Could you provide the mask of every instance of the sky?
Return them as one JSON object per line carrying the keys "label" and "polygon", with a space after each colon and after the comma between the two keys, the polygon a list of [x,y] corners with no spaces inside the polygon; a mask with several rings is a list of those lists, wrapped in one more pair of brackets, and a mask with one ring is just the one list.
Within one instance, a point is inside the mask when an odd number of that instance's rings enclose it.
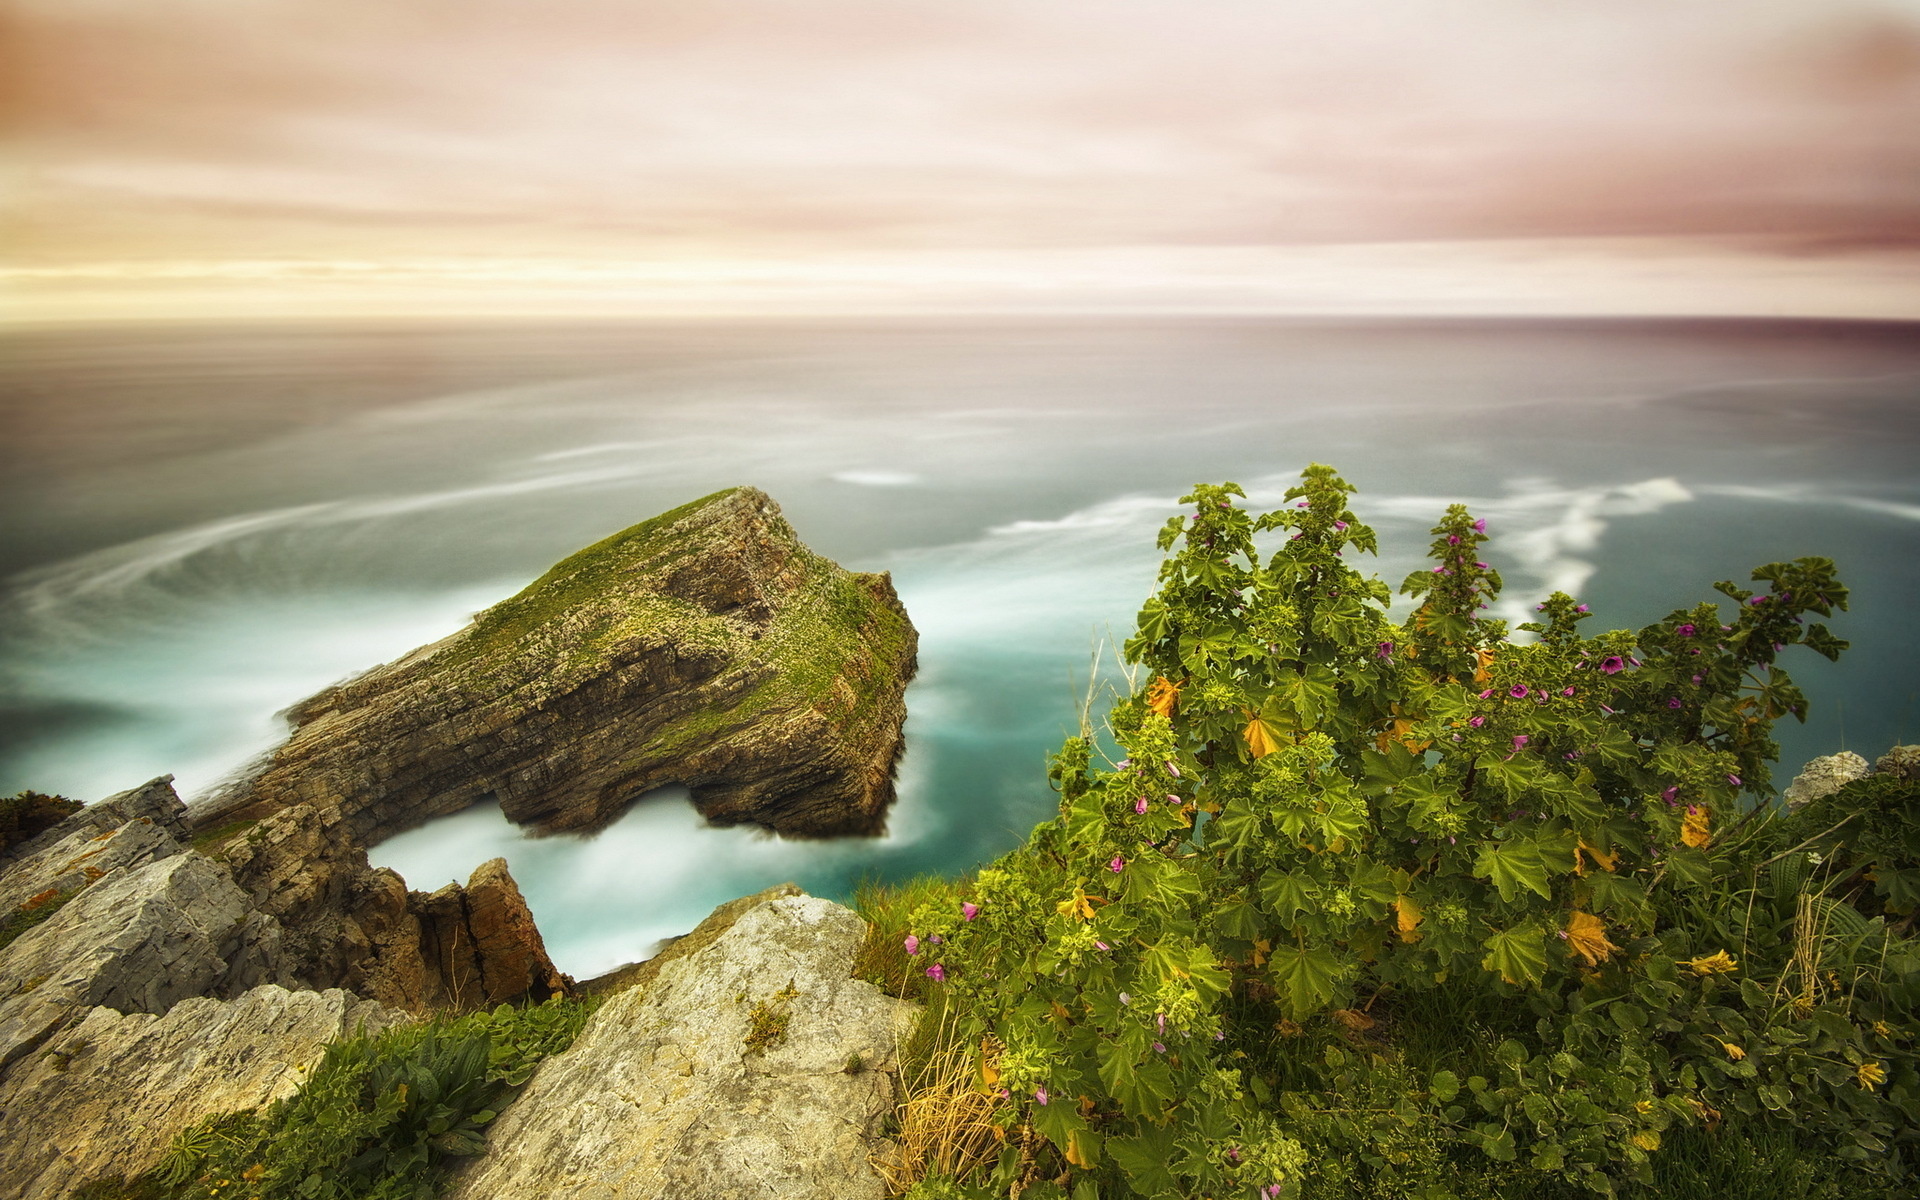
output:
{"label": "sky", "polygon": [[1698,314],[1920,317],[1920,0],[1160,0],[0,0],[4,191],[0,209],[0,322],[31,323],[184,317],[962,312],[1264,312],[1326,314]]}

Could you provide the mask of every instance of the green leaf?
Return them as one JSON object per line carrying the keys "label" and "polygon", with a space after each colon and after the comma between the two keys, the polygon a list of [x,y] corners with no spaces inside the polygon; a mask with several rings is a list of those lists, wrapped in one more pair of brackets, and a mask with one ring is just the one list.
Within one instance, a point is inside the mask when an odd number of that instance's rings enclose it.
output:
{"label": "green leaf", "polygon": [[1109,1138],[1106,1143],[1106,1150],[1126,1175],[1136,1193],[1150,1197],[1174,1191],[1178,1185],[1167,1165],[1174,1152],[1174,1134],[1171,1129],[1145,1124],[1135,1136],[1123,1138]]}
{"label": "green leaf", "polygon": [[1494,934],[1483,943],[1488,952],[1482,964],[1486,969],[1498,973],[1507,983],[1528,986],[1538,985],[1548,967],[1544,936],[1536,926],[1524,925]]}
{"label": "green leaf", "polygon": [[1342,957],[1329,947],[1283,947],[1274,949],[1269,958],[1268,969],[1278,991],[1286,998],[1289,1015],[1297,1019],[1306,1017],[1330,1001],[1343,966]]}
{"label": "green leaf", "polygon": [[1527,839],[1515,839],[1505,842],[1486,842],[1476,860],[1474,876],[1490,880],[1498,889],[1502,900],[1511,903],[1517,898],[1522,890],[1532,891],[1544,899],[1552,899],[1545,866],[1537,844]]}
{"label": "green leaf", "polygon": [[1261,894],[1269,910],[1284,924],[1291,927],[1295,912],[1312,911],[1318,886],[1311,878],[1295,872],[1269,870],[1261,880]]}
{"label": "green leaf", "polygon": [[1450,1102],[1458,1095],[1461,1084],[1458,1076],[1450,1070],[1442,1070],[1435,1073],[1431,1082],[1430,1089],[1433,1099],[1443,1104]]}

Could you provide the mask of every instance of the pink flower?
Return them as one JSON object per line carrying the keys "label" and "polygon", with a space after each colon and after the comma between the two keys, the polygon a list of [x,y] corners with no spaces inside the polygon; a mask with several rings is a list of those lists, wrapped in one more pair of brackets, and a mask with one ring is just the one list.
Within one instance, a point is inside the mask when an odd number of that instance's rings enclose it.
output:
{"label": "pink flower", "polygon": [[1296,508],[1306,508],[1310,505],[1308,500],[1302,499],[1296,503]]}
{"label": "pink flower", "polygon": [[1349,527],[1347,522],[1341,520],[1337,520],[1333,523],[1336,530],[1343,531]]}
{"label": "pink flower", "polygon": [[1157,1042],[1152,1043],[1152,1047],[1156,1053],[1162,1054],[1166,1054],[1166,1048],[1164,1044],[1156,1041]]}
{"label": "pink flower", "polygon": [[1601,664],[1601,669],[1604,673],[1609,675],[1621,672],[1625,669],[1625,662],[1620,656],[1614,655],[1604,659]]}
{"label": "pink flower", "polygon": [[1676,629],[1676,633],[1680,636],[1689,638],[1695,636],[1697,630],[1694,624],[1689,623],[1680,625]]}
{"label": "pink flower", "polygon": [[1108,869],[1114,873],[1120,873],[1123,869],[1125,865],[1125,861],[1123,857],[1116,855],[1108,864]]}
{"label": "pink flower", "polygon": [[1575,611],[1581,613],[1589,613],[1591,608],[1586,604],[1583,603],[1576,606]]}
{"label": "pink flower", "polygon": [[1446,542],[1450,545],[1457,545],[1460,540],[1458,535],[1449,535]]}
{"label": "pink flower", "polygon": [[1476,716],[1471,718],[1469,723],[1472,727],[1477,728],[1482,727],[1485,722],[1485,717],[1481,716]]}
{"label": "pink flower", "polygon": [[1493,693],[1491,689],[1487,689],[1479,693],[1479,699],[1489,699]]}
{"label": "pink flower", "polygon": [[1110,951],[1111,947],[1103,941],[1097,940],[1094,943],[1098,949],[1104,952]]}
{"label": "pink flower", "polygon": [[1180,772],[1175,763],[1169,761],[1165,764],[1169,773],[1175,778],[1180,778]]}
{"label": "pink flower", "polygon": [[1671,807],[1676,806],[1678,790],[1677,786],[1671,786],[1661,793],[1661,798]]}
{"label": "pink flower", "polygon": [[914,956],[918,954],[920,947],[920,940],[916,935],[910,934],[905,939],[903,944],[906,951],[909,956]]}
{"label": "pink flower", "polygon": [[1667,706],[1671,709],[1678,709],[1682,707],[1682,701],[1677,697],[1670,697]]}
{"label": "pink flower", "polygon": [[1123,1005],[1130,1005],[1132,998],[1129,993],[1123,991],[1118,994],[1118,998]]}
{"label": "pink flower", "polygon": [[1485,519],[1478,519],[1473,524],[1473,529],[1477,532],[1485,533],[1487,524]]}
{"label": "pink flower", "polygon": [[1510,696],[1517,699],[1526,697],[1529,693],[1529,689],[1524,685],[1515,684],[1509,691]]}
{"label": "pink flower", "polygon": [[1145,814],[1148,808],[1148,801],[1143,797],[1136,799],[1134,807],[1135,814]]}
{"label": "pink flower", "polygon": [[1742,782],[1739,776],[1735,774],[1729,774],[1727,778],[1730,784],[1737,787],[1741,786]]}
{"label": "pink flower", "polygon": [[1167,801],[1171,804],[1180,805],[1182,802],[1180,797],[1174,794],[1167,794],[1166,797]]}
{"label": "pink flower", "polygon": [[1576,689],[1572,686],[1568,686],[1562,690],[1561,695],[1568,697],[1574,696],[1576,693]]}
{"label": "pink flower", "polygon": [[928,977],[936,982],[943,982],[945,978],[945,972],[943,964],[939,963],[935,963],[926,969],[925,973]]}
{"label": "pink flower", "polygon": [[1394,643],[1390,641],[1378,642],[1378,648],[1376,657],[1383,659],[1390,658],[1394,649]]}
{"label": "pink flower", "polygon": [[1039,1105],[1044,1106],[1049,1103],[1049,1095],[1046,1089],[1042,1086],[1035,1089],[1034,1094],[1034,1098]]}
{"label": "pink flower", "polygon": [[1516,751],[1526,746],[1530,740],[1529,735],[1515,735],[1512,739],[1512,743]]}
{"label": "pink flower", "polygon": [[979,906],[971,902],[963,902],[961,908],[963,919],[970,922],[975,919],[979,911]]}
{"label": "pink flower", "polygon": [[1474,565],[1477,569],[1485,570],[1490,569],[1490,564],[1484,562],[1476,561]]}

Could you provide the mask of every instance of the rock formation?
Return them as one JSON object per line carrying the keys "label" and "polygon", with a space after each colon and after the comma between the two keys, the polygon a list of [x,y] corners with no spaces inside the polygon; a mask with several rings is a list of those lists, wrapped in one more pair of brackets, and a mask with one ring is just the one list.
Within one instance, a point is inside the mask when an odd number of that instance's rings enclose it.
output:
{"label": "rock formation", "polygon": [[296,729],[258,774],[195,814],[197,828],[266,817],[309,803],[361,847],[492,796],[509,819],[545,831],[602,829],[642,792],[669,783],[685,784],[703,815],[718,824],[753,822],[787,835],[876,834],[893,798],[893,772],[902,746],[903,692],[915,669],[917,637],[886,575],[851,574],[803,547],[771,498],[752,488],[734,488],[678,508],[586,548],[452,636],[311,698],[290,712]]}
{"label": "rock formation", "polygon": [[1796,811],[1812,801],[1833,793],[1848,783],[1871,774],[1874,768],[1860,755],[1845,750],[1836,754],[1810,759],[1783,793],[1783,798],[1789,811]]}
{"label": "rock formation", "polygon": [[555,1200],[620,1197],[624,1200],[880,1200],[886,1193],[868,1158],[885,1147],[879,1128],[895,1102],[898,1044],[914,1008],[849,975],[865,926],[852,912],[817,897],[789,896],[762,901],[699,949],[667,963],[651,982],[610,996],[569,1050],[541,1064],[522,1096],[489,1128],[489,1152],[464,1171],[451,1195],[459,1200]]}
{"label": "rock formation", "polygon": [[329,1041],[359,1032],[376,1032],[408,1016],[340,990],[292,992],[267,984],[227,1001],[204,998],[183,1000],[161,1016],[98,1007],[0,1080],[0,1192],[26,1200],[56,1200],[90,1179],[133,1176],[153,1169],[173,1138],[205,1117],[253,1109],[292,1093]]}

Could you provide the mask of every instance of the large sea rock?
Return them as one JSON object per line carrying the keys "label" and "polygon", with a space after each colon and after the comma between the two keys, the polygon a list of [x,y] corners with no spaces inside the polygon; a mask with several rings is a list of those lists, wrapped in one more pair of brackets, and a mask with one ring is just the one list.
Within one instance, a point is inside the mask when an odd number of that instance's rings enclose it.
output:
{"label": "large sea rock", "polygon": [[852,574],[806,548],[766,494],[743,486],[720,492],[641,523],[578,553],[446,639],[314,696],[290,711],[295,730],[256,775],[195,814],[197,827],[263,818],[308,804],[362,846],[492,797],[510,820],[547,832],[602,829],[643,792],[670,783],[687,785],[699,810],[715,824],[756,823],[786,835],[877,834],[894,797],[893,773],[902,747],[903,692],[916,667],[917,637],[886,574]]}

